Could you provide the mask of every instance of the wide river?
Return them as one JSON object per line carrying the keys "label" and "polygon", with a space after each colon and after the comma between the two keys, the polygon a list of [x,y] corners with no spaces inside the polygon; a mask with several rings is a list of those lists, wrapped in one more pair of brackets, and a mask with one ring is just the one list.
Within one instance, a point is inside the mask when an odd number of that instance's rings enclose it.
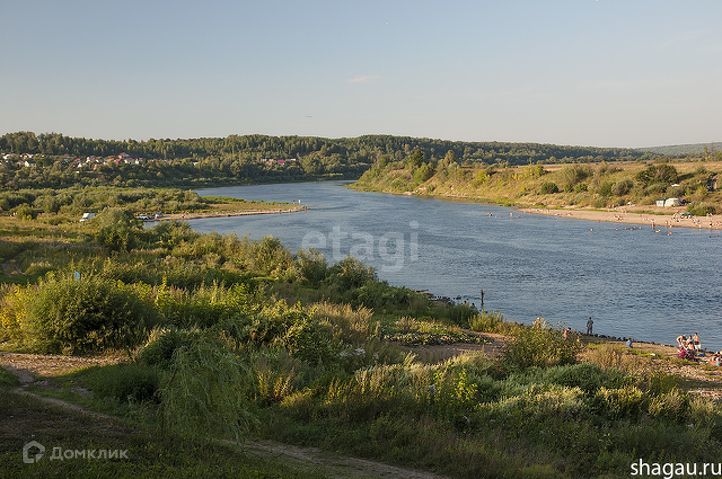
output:
{"label": "wide river", "polygon": [[204,232],[232,233],[256,239],[274,235],[293,251],[301,247],[317,247],[333,262],[352,252],[377,269],[380,277],[394,284],[476,303],[483,288],[486,308],[500,311],[509,319],[528,323],[541,315],[553,324],[583,330],[588,316],[594,317],[594,333],[648,340],[671,344],[677,335],[698,331],[706,348],[722,349],[722,270],[720,260],[722,237],[719,232],[676,228],[671,235],[653,232],[652,228],[524,214],[514,209],[487,205],[352,191],[339,182],[314,182],[201,189],[199,194],[295,202],[302,201],[310,210],[298,213],[191,220],[192,228]]}

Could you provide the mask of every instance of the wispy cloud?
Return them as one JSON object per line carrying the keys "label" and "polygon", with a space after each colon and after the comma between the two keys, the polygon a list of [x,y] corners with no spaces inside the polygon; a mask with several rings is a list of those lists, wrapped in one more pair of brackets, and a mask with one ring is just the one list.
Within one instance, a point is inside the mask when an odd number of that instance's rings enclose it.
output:
{"label": "wispy cloud", "polygon": [[363,75],[357,75],[353,77],[348,79],[347,82],[351,84],[365,84],[374,82],[380,79],[381,77],[380,75],[372,74],[367,74]]}

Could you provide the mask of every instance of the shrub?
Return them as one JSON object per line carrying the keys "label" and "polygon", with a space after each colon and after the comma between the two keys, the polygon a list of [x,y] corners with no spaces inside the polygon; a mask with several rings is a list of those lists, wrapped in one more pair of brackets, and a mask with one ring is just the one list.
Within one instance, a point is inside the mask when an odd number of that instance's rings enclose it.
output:
{"label": "shrub", "polygon": [[602,411],[613,418],[632,417],[636,417],[641,413],[644,400],[643,392],[635,386],[626,386],[621,388],[609,388],[603,387],[599,389],[595,396],[597,404],[601,407]]}
{"label": "shrub", "polygon": [[469,321],[471,330],[482,332],[492,332],[490,333],[498,332],[504,322],[504,318],[502,313],[493,311],[483,311]]}
{"label": "shrub", "polygon": [[328,268],[326,260],[322,253],[316,250],[302,251],[298,252],[295,262],[297,267],[300,280],[311,286],[317,286],[321,284],[326,277]]}
{"label": "shrub", "polygon": [[573,189],[573,192],[578,193],[582,193],[588,191],[589,186],[585,183],[579,183],[575,185]]}
{"label": "shrub", "polygon": [[651,417],[664,417],[670,419],[680,420],[681,421],[685,419],[689,408],[689,403],[687,395],[675,387],[674,389],[666,393],[664,393],[652,398],[649,404],[648,411]]}
{"label": "shrub", "polygon": [[711,204],[698,202],[695,202],[688,205],[687,210],[690,213],[695,216],[705,216],[709,214],[716,214],[717,210],[716,206]]}
{"label": "shrub", "polygon": [[514,422],[519,427],[528,426],[530,419],[534,418],[538,420],[551,417],[576,417],[584,408],[583,393],[579,388],[572,388],[556,385],[546,385],[532,384],[522,390],[519,394],[506,397],[498,402],[487,404],[481,411],[486,411],[487,417],[501,416]]}
{"label": "shrub", "polygon": [[664,190],[672,184],[678,182],[678,171],[671,165],[664,163],[665,164],[650,165],[636,175],[636,179],[647,189],[650,185],[656,184]]}
{"label": "shrub", "polygon": [[632,189],[634,185],[633,180],[625,179],[627,180],[622,180],[615,183],[612,189],[612,193],[616,196],[623,196],[629,193]]}
{"label": "shrub", "polygon": [[365,265],[358,260],[352,257],[347,257],[330,268],[327,282],[342,291],[358,288],[369,282],[377,280],[375,271],[370,267]]}
{"label": "shrub", "polygon": [[281,278],[286,277],[293,272],[293,259],[291,255],[278,238],[270,237],[265,237],[260,241],[248,243],[244,243],[245,253],[241,259],[242,266],[256,274],[276,278]]}
{"label": "shrub", "polygon": [[253,379],[244,363],[223,344],[209,338],[202,337],[176,351],[170,370],[163,375],[159,392],[161,402],[159,411],[165,428],[182,436],[197,438],[223,436],[231,436],[240,441],[242,431],[246,431],[254,420],[250,399],[253,393]]}
{"label": "shrub", "polygon": [[264,348],[252,354],[250,360],[255,380],[255,402],[266,405],[281,402],[296,391],[297,374],[301,366],[298,361],[290,356],[287,351],[279,348],[271,349]]}
{"label": "shrub", "polygon": [[601,196],[606,197],[611,196],[613,192],[613,189],[614,185],[612,182],[606,181],[599,186],[598,192]]}
{"label": "shrub", "polygon": [[8,286],[0,302],[0,342],[7,342],[16,347],[22,348],[29,346],[28,341],[30,340],[28,328],[28,307],[35,294],[34,288],[15,286]]}
{"label": "shrub", "polygon": [[518,328],[513,334],[505,350],[503,358],[505,365],[512,369],[523,369],[534,366],[545,367],[575,363],[577,354],[581,351],[581,344],[578,338],[573,335],[564,340],[561,332],[550,327],[542,320],[537,320],[534,325],[530,327]]}
{"label": "shrub", "polygon": [[19,381],[16,376],[3,368],[0,367],[0,387],[14,387],[18,385]]}
{"label": "shrub", "polygon": [[587,348],[584,354],[584,359],[606,370],[620,371],[624,373],[636,375],[646,372],[647,368],[646,364],[624,349],[612,344],[601,344],[597,346]]}
{"label": "shrub", "polygon": [[324,302],[313,305],[310,311],[312,318],[329,325],[333,329],[334,337],[348,344],[357,345],[362,345],[371,338],[375,338],[380,336],[380,325],[378,321],[373,319],[373,311],[364,307],[360,307],[355,309],[348,305],[338,305]]}
{"label": "shrub", "polygon": [[448,319],[453,323],[462,327],[469,327],[469,321],[478,314],[477,309],[471,304],[462,303],[464,304],[454,304],[448,307],[447,314]]}
{"label": "shrub", "polygon": [[297,322],[290,327],[284,338],[284,344],[293,355],[312,364],[329,364],[337,357],[341,346],[339,341],[334,339],[333,331],[329,325],[325,324],[313,317],[309,317]]}
{"label": "shrub", "polygon": [[112,208],[101,213],[94,221],[98,228],[94,236],[98,242],[112,251],[128,251],[136,246],[138,239],[142,232],[142,223],[133,216],[131,212],[116,208]]}
{"label": "shrub", "polygon": [[24,220],[34,220],[37,216],[37,211],[27,204],[23,204],[14,209],[14,214],[16,218]]}
{"label": "shrub", "polygon": [[540,194],[555,194],[560,192],[559,187],[555,184],[557,183],[549,182],[545,182],[541,185],[540,190]]}
{"label": "shrub", "polygon": [[427,180],[433,176],[434,170],[432,166],[428,163],[424,163],[419,167],[414,170],[412,176],[415,184],[420,184]]}
{"label": "shrub", "polygon": [[592,169],[585,165],[566,165],[560,170],[559,175],[561,179],[561,183],[565,191],[569,192],[573,191],[574,187],[589,177],[593,174]]}
{"label": "shrub", "polygon": [[531,368],[521,374],[513,374],[509,376],[508,381],[531,384],[531,383],[552,384],[569,387],[577,387],[591,395],[601,387],[614,388],[624,387],[626,379],[622,373],[613,370],[605,371],[595,365],[587,363],[571,365],[557,366],[549,368]]}
{"label": "shrub", "polygon": [[140,351],[138,357],[139,361],[144,364],[157,367],[161,369],[167,369],[172,365],[174,353],[180,348],[189,346],[198,336],[200,333],[196,331],[190,331],[170,329],[154,329],[150,334],[146,343]]}
{"label": "shrub", "polygon": [[110,397],[122,401],[137,402],[158,400],[156,394],[158,389],[159,379],[157,371],[151,367],[139,364],[120,364],[96,368],[90,371],[86,380],[91,390],[100,397]]}
{"label": "shrub", "polygon": [[289,307],[284,301],[270,301],[266,304],[242,306],[236,314],[231,314],[228,318],[218,322],[213,328],[240,344],[263,345],[278,341],[282,341],[292,325],[306,320],[308,316],[305,310],[299,305]]}
{"label": "shrub", "polygon": [[52,277],[38,285],[34,296],[27,307],[27,315],[22,326],[27,343],[32,343],[39,352],[72,354],[96,352],[111,348],[133,348],[144,338],[157,318],[152,304],[140,296],[135,288],[124,284],[95,277],[85,278],[77,281],[72,278],[63,278],[57,279]]}

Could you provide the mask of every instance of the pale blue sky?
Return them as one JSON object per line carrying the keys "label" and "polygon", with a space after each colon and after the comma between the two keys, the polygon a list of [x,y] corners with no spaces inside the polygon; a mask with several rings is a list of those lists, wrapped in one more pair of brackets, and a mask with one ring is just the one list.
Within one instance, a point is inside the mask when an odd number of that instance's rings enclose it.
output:
{"label": "pale blue sky", "polygon": [[540,1],[257,1],[66,1],[0,0],[0,132],[23,130],[105,138],[193,137],[253,133],[340,136],[381,133],[470,140],[531,141],[560,143],[627,146],[722,141],[722,2],[714,0],[676,1],[598,0]]}

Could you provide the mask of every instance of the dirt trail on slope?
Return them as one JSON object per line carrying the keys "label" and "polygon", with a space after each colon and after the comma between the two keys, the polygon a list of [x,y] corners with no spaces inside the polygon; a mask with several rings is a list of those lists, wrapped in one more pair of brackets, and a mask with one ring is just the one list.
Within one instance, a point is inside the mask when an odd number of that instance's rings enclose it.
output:
{"label": "dirt trail on slope", "polygon": [[[343,479],[370,479],[374,478],[393,479],[447,479],[437,474],[394,466],[374,461],[336,454],[311,447],[302,447],[265,440],[261,441],[244,441],[239,448],[244,452],[261,457],[271,457],[299,467],[313,467],[329,477]],[[27,388],[33,385],[47,385],[48,381],[44,378],[67,373],[85,367],[102,364],[111,364],[119,361],[118,358],[84,358],[60,356],[0,353],[0,366],[12,373],[21,382],[19,386],[10,391],[15,394],[27,396],[53,406],[60,411],[84,415],[111,422],[122,427],[120,418],[96,412],[63,400],[44,396],[31,392]],[[228,441],[220,441],[227,445],[238,447],[238,444]]]}
{"label": "dirt trail on slope", "polygon": [[469,330],[464,330],[465,333],[481,337],[489,342],[479,344],[475,343],[458,343],[434,345],[406,346],[401,346],[402,349],[415,354],[418,360],[425,363],[438,363],[457,356],[468,353],[477,353],[481,352],[492,358],[497,358],[502,354],[507,341],[506,337],[500,334],[490,333],[480,333]]}

